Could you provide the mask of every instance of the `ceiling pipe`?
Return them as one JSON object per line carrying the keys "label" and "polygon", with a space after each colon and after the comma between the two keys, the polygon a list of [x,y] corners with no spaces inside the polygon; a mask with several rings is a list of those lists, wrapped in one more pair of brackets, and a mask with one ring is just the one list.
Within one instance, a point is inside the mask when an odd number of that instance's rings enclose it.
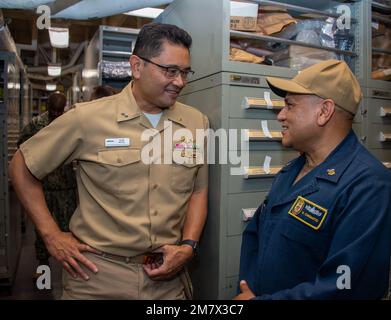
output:
{"label": "ceiling pipe", "polygon": [[[41,47],[42,46],[38,47],[39,52],[44,59],[46,63],[50,63],[50,59],[46,51]],[[38,66],[37,68],[39,68]]]}
{"label": "ceiling pipe", "polygon": [[52,64],[56,64],[57,62],[57,48],[54,48],[53,46],[52,51],[52,57],[51,62]]}
{"label": "ceiling pipe", "polygon": [[19,55],[17,50],[16,45],[12,37],[8,27],[5,23],[2,10],[0,8],[0,51],[7,51],[15,53],[16,57],[16,59],[21,67],[22,68],[24,68],[24,65]]}
{"label": "ceiling pipe", "polygon": [[[46,76],[41,74],[29,73],[28,72],[28,77],[30,80],[34,80],[49,81],[53,80],[59,77],[60,76]],[[80,64],[66,68],[62,68],[61,75],[62,76],[69,74],[75,73],[82,70],[84,68],[84,64]],[[47,66],[45,70],[47,71]]]}
{"label": "ceiling pipe", "polygon": [[31,82],[33,83],[31,83],[32,89],[37,90],[47,91],[46,90],[46,85],[39,84]]}
{"label": "ceiling pipe", "polygon": [[[87,41],[85,41],[81,43],[76,50],[70,61],[67,65],[63,66],[62,65],[62,70],[68,69],[69,68],[75,65],[75,64],[81,55],[83,51],[86,47],[87,45]],[[46,73],[47,71],[47,66],[43,66],[39,67],[28,67],[27,69],[30,74],[29,76],[33,74],[30,73]],[[63,75],[63,72],[60,74]]]}
{"label": "ceiling pipe", "polygon": [[105,17],[123,13],[130,11],[141,9],[147,7],[155,7],[168,4],[172,2],[173,0],[122,0],[111,1],[103,0],[83,0],[59,12],[52,17],[55,18],[62,18],[69,19],[82,20]]}

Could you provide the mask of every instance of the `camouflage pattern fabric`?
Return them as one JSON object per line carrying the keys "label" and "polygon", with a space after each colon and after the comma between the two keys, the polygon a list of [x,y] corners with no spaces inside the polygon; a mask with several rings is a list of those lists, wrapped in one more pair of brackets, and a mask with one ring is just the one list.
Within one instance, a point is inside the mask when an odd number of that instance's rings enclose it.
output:
{"label": "camouflage pattern fabric", "polygon": [[[67,164],[58,168],[42,180],[42,184],[46,202],[49,210],[53,216],[61,230],[65,232],[69,232],[69,221],[77,206],[77,187],[75,174],[73,164]],[[18,142],[18,146],[27,140],[49,124],[49,116],[47,111],[45,113],[33,118],[31,122],[23,128]],[[35,246],[37,259],[41,261],[47,260],[50,256],[39,233],[36,231],[36,239]]]}

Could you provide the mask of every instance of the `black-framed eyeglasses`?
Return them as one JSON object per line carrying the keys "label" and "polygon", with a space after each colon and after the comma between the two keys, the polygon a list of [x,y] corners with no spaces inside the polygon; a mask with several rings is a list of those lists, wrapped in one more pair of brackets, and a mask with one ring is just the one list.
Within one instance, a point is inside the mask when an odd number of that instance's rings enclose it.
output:
{"label": "black-framed eyeglasses", "polygon": [[165,76],[169,79],[174,79],[180,74],[182,79],[186,81],[190,80],[193,75],[194,75],[194,71],[192,70],[184,70],[174,66],[167,66],[158,64],[146,58],[139,56],[137,56],[141,59],[152,64],[161,68],[165,71]]}

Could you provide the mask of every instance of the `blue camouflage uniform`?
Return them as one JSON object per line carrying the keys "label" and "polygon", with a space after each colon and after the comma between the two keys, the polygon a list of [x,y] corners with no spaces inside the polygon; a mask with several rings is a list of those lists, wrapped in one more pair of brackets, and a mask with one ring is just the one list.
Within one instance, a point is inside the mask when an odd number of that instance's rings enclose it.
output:
{"label": "blue camouflage uniform", "polygon": [[305,163],[305,156],[300,156],[284,167],[276,177],[267,198],[257,211],[243,234],[239,280],[245,279],[258,300],[275,299],[381,299],[387,290],[391,247],[391,173],[359,143],[352,130],[335,150],[328,156],[326,160],[294,184],[295,179]]}

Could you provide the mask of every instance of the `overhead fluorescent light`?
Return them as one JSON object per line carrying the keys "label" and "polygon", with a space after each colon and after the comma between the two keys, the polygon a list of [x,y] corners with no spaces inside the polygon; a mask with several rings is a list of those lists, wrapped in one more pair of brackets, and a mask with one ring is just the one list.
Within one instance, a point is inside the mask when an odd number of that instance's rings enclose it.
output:
{"label": "overhead fluorescent light", "polygon": [[67,48],[69,45],[69,29],[67,28],[60,28],[50,27],[49,30],[49,36],[52,47],[59,48]]}
{"label": "overhead fluorescent light", "polygon": [[146,18],[151,18],[153,19],[159,16],[164,10],[162,9],[148,7],[142,9],[131,11],[125,13],[123,14],[134,16]]}
{"label": "overhead fluorescent light", "polygon": [[59,65],[48,65],[48,75],[51,76],[60,76],[61,74],[61,66]]}
{"label": "overhead fluorescent light", "polygon": [[46,90],[49,91],[55,91],[57,87],[57,85],[55,84],[46,84]]}

